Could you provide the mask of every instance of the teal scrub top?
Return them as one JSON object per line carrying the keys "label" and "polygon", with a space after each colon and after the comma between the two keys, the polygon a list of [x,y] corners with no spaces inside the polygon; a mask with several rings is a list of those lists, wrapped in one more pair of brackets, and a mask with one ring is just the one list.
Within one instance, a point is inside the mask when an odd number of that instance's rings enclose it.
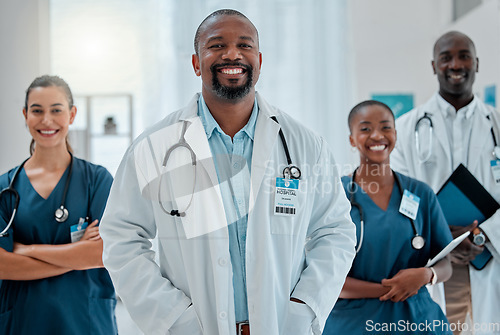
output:
{"label": "teal scrub top", "polygon": [[[35,334],[118,334],[114,312],[116,303],[114,290],[110,277],[104,268],[72,271],[62,275],[38,280],[22,281],[5,280],[0,283],[0,334],[30,335]],[[69,171],[69,167],[65,172],[52,192],[47,199],[42,198],[33,188],[23,168],[15,181],[14,186],[20,196],[20,204],[8,237],[0,237],[0,247],[8,251],[12,251],[14,241],[26,244],[64,244],[71,243],[70,226],[78,224],[79,218],[89,216],[92,220],[101,219],[112,182],[112,177],[106,169],[74,157],[73,168],[65,205],[69,212],[69,218],[63,223],[56,222],[54,215],[55,210],[60,207]],[[13,210],[13,197],[9,195],[0,199],[0,231],[5,228]],[[16,170],[14,169],[0,177],[0,189],[7,187]]]}
{"label": "teal scrub top", "polygon": [[[402,269],[424,267],[429,259],[433,257],[452,240],[450,231],[434,192],[424,183],[400,174],[396,173],[403,190],[407,190],[421,198],[415,223],[417,232],[426,239],[425,246],[419,250],[412,249],[411,242],[414,234],[410,219],[398,212],[402,197],[400,191],[395,182],[389,205],[386,211],[377,206],[358,184],[354,184],[354,199],[362,207],[364,218],[364,237],[361,248],[355,258],[348,276],[361,280],[379,283],[385,278],[391,278]],[[382,301],[375,299],[339,299],[327,320],[323,335],[342,334],[452,334],[445,316],[438,304],[434,302],[424,285],[417,294],[402,302]],[[360,240],[360,219],[359,210],[353,206],[351,210],[351,217],[357,228],[357,239]],[[348,199],[352,177],[343,176],[342,181]],[[435,323],[443,326],[427,326]]]}

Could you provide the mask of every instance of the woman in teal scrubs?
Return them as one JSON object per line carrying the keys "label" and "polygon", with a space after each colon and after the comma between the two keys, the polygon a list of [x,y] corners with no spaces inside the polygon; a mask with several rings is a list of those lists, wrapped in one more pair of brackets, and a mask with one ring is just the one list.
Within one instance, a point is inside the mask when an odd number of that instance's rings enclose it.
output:
{"label": "woman in teal scrubs", "polygon": [[[435,195],[426,184],[392,171],[390,167],[389,156],[396,143],[396,133],[393,113],[389,107],[377,101],[365,101],[354,107],[349,116],[350,144],[359,151],[360,164],[352,175],[341,178],[345,191],[352,204],[351,216],[357,228],[358,247],[357,254],[338,300],[327,321],[323,334],[452,334],[447,320],[440,307],[431,298],[425,285],[447,280],[451,275],[451,265],[446,257],[431,268],[425,267],[426,263],[451,241],[452,237]],[[400,212],[401,203],[408,210],[405,215]],[[413,198],[402,196],[406,190],[413,194]]]}
{"label": "woman in teal scrubs", "polygon": [[[55,76],[43,76],[34,80],[27,91],[23,112],[27,126],[32,136],[31,154],[20,170],[13,184],[20,197],[19,206],[12,225],[7,231],[8,235],[0,238],[0,334],[118,334],[114,312],[116,301],[113,287],[109,276],[102,263],[102,241],[99,234],[98,223],[102,215],[113,178],[106,169],[72,156],[67,140],[68,127],[74,120],[76,113],[71,92],[66,82]],[[5,230],[13,212],[14,198],[10,192],[0,198],[0,231]],[[16,167],[0,177],[0,188],[4,189],[11,183]],[[68,211],[61,210],[62,205]]]}

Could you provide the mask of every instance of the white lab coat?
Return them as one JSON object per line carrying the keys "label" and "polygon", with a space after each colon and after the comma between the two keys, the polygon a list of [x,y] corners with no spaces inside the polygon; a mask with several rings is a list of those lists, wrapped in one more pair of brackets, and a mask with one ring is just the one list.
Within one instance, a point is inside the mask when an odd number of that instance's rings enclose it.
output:
{"label": "white lab coat", "polygon": [[[210,155],[208,141],[197,115],[197,94],[187,107],[168,116],[161,122],[146,131],[134,142],[125,155],[116,175],[100,227],[100,231],[104,244],[103,260],[117,290],[131,316],[145,334],[185,334],[232,335],[236,334],[231,265],[227,224],[214,165]],[[327,318],[339,294],[355,254],[355,228],[350,218],[350,204],[346,198],[331,154],[323,140],[280,111],[269,105],[257,94],[259,110],[255,133],[251,171],[251,183],[246,246],[246,278],[250,327],[252,335],[293,334],[321,334]],[[154,181],[159,172],[166,151],[180,139],[181,120],[191,120],[184,137],[198,157],[197,178],[211,181],[216,186],[197,190],[185,218],[173,217],[162,211],[156,198],[158,188]],[[302,170],[300,200],[296,217],[273,216],[276,177],[281,177],[286,161],[283,147],[278,135],[280,125],[286,137],[292,160]],[[158,264],[150,242],[156,235],[158,243]],[[185,195],[175,196],[176,189],[169,189],[176,201],[187,203]],[[290,295],[303,301],[308,305],[289,302]],[[170,187],[169,182],[162,182],[165,189]],[[279,125],[271,119],[276,114]],[[166,209],[176,205],[166,204]]]}
{"label": "white lab coat", "polygon": [[[438,108],[437,92],[429,101],[400,117],[396,122],[396,128],[398,136],[396,147],[391,156],[391,165],[395,170],[428,183],[436,193],[453,172],[449,141],[445,128],[444,119]],[[494,256],[483,270],[479,271],[470,266],[470,273],[474,324],[486,324],[492,322],[498,323],[500,319],[500,285],[498,279],[500,275],[500,210],[480,225],[491,241],[485,245]],[[472,127],[467,162],[462,162],[490,193],[496,200],[500,202],[500,186],[495,183],[489,162],[494,158],[493,154],[494,144],[491,133],[492,124],[493,124],[498,143],[500,134],[500,119],[498,113],[475,97],[477,101],[476,109],[470,120]],[[430,113],[434,128],[433,132],[432,155],[427,162],[421,163],[417,157],[414,132],[417,121],[425,112]],[[493,335],[492,330],[483,333]],[[491,121],[486,118],[488,114]],[[475,334],[483,334],[479,332]]]}

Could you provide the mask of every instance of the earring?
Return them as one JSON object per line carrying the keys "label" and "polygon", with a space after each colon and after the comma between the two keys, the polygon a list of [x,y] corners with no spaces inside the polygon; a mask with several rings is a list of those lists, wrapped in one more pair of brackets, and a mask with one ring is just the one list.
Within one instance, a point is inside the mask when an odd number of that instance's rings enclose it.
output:
{"label": "earring", "polygon": [[351,150],[353,153],[357,152],[357,147],[351,146]]}

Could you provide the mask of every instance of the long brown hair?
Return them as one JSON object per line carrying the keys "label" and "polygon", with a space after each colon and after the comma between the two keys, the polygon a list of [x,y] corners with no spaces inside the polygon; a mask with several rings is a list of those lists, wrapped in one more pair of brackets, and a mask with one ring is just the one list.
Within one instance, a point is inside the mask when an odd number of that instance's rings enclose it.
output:
{"label": "long brown hair", "polygon": [[[74,105],[73,96],[68,84],[61,78],[57,76],[43,75],[44,76],[37,77],[30,85],[26,91],[25,102],[24,108],[27,112],[28,108],[28,101],[29,95],[32,89],[39,87],[49,87],[53,86],[62,88],[66,95],[70,110]],[[32,139],[29,147],[30,155],[33,155],[35,148],[35,143],[34,139]],[[68,152],[73,153],[73,150],[70,144],[67,135],[66,138],[66,144]]]}

